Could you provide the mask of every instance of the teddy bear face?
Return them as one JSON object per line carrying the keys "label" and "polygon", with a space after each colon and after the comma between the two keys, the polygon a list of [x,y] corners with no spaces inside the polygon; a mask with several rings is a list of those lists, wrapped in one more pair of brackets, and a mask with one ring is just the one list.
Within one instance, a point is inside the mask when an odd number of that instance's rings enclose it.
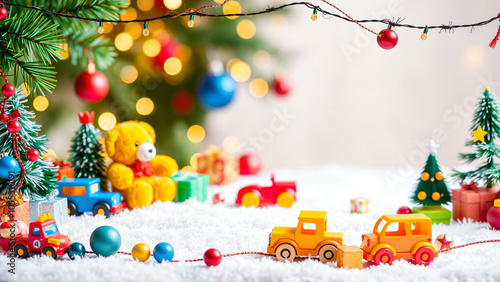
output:
{"label": "teddy bear face", "polygon": [[128,165],[133,165],[136,161],[147,162],[154,158],[156,154],[156,148],[154,147],[155,135],[153,128],[148,124],[144,122],[128,121],[116,125],[115,128],[108,132],[105,138],[105,145],[107,154],[113,161]]}

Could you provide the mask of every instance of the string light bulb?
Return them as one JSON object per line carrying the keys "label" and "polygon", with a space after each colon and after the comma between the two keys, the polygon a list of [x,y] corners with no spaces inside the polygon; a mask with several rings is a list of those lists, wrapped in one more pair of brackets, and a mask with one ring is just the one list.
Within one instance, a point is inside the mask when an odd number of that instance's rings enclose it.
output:
{"label": "string light bulb", "polygon": [[145,21],[143,26],[144,28],[142,32],[143,34],[143,36],[148,36],[150,33],[149,28],[148,30],[147,21],[146,23]]}
{"label": "string light bulb", "polygon": [[99,26],[97,30],[99,34],[103,34],[104,33],[104,29],[103,22],[99,22]]}
{"label": "string light bulb", "polygon": [[422,41],[423,40],[426,40],[428,37],[428,30],[427,26],[426,26],[421,36]]}
{"label": "string light bulb", "polygon": [[187,24],[187,26],[191,28],[194,27],[194,14],[191,14],[189,20]]}
{"label": "string light bulb", "polygon": [[318,11],[318,9],[316,8],[314,8],[313,13],[311,16],[311,19],[312,21],[316,21],[318,17],[317,15]]}

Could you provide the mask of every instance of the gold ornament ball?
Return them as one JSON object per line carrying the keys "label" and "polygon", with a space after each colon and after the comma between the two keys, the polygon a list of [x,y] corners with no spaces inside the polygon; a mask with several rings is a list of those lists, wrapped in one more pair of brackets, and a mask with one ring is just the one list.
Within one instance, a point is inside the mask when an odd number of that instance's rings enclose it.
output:
{"label": "gold ornament ball", "polygon": [[426,40],[428,37],[428,35],[424,33],[421,35],[421,39],[424,40]]}
{"label": "gold ornament ball", "polygon": [[434,201],[438,201],[441,197],[440,193],[437,192],[433,192],[435,193],[432,193],[432,198]]}
{"label": "gold ornament ball", "polygon": [[435,179],[439,181],[443,180],[443,174],[440,172],[436,172],[435,177]]}
{"label": "gold ornament ball", "polygon": [[425,192],[424,191],[420,191],[422,192],[419,192],[417,196],[419,200],[423,200],[426,199],[427,196]]}
{"label": "gold ornament ball", "polygon": [[141,262],[145,262],[150,258],[151,254],[150,248],[146,244],[142,243],[139,243],[135,245],[132,250],[132,256],[134,260],[138,260]]}
{"label": "gold ornament ball", "polygon": [[428,173],[427,172],[423,172],[421,178],[423,181],[427,181],[429,178],[430,177]]}
{"label": "gold ornament ball", "polygon": [[[454,240],[452,236],[448,234],[442,234],[438,236],[437,236],[434,242],[434,245],[437,251],[439,251],[442,249],[449,248],[453,248],[454,246]],[[450,242],[449,247],[447,246],[442,246],[442,243],[438,240],[442,240],[445,236],[446,237],[445,240],[447,241],[451,241],[451,244]],[[448,250],[447,252],[449,252]]]}

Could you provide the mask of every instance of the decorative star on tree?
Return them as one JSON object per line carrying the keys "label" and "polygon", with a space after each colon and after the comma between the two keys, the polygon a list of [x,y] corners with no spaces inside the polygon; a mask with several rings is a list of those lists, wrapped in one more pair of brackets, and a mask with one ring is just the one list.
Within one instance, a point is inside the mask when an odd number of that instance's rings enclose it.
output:
{"label": "decorative star on tree", "polygon": [[428,147],[427,148],[429,152],[429,154],[431,154],[435,156],[437,154],[437,150],[440,146],[439,144],[435,143],[435,141],[434,140],[430,140],[430,142],[424,146]]}
{"label": "decorative star on tree", "polygon": [[473,143],[474,142],[480,141],[483,142],[485,141],[485,137],[487,133],[487,131],[483,131],[481,127],[482,126],[478,126],[477,130],[473,131],[472,130],[472,134],[474,137]]}

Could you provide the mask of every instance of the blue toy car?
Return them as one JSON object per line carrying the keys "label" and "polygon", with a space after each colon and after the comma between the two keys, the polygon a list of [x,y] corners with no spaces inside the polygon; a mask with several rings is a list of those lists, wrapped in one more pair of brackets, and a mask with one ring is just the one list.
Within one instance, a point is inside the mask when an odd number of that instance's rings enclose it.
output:
{"label": "blue toy car", "polygon": [[100,178],[66,178],[58,182],[59,196],[67,198],[68,204],[68,215],[80,215],[85,212],[92,212],[93,215],[100,214],[108,217],[112,214],[118,213],[127,207],[127,203],[123,201],[123,196],[119,193],[100,192]]}

